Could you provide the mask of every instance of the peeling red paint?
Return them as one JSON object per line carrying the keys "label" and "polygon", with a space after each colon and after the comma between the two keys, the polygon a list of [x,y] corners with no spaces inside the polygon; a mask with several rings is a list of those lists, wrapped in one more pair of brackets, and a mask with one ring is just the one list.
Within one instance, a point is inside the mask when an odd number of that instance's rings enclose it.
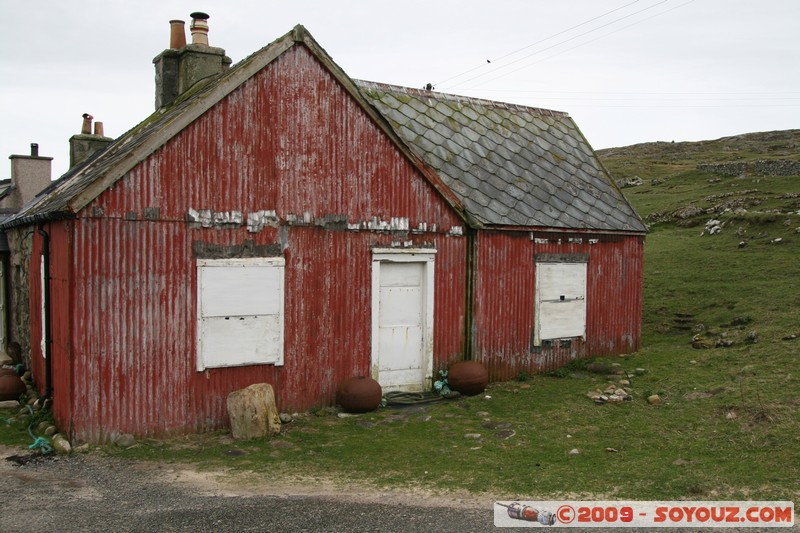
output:
{"label": "peeling red paint", "polygon": [[[297,47],[267,68],[136,167],[71,221],[52,223],[54,331],[59,348],[54,352],[55,415],[60,425],[82,440],[105,441],[120,433],[151,435],[221,428],[227,426],[226,394],[257,382],[273,383],[281,410],[292,411],[333,403],[338,383],[352,376],[370,374],[371,249],[399,244],[437,248],[434,340],[435,366],[442,367],[462,353],[466,239],[447,233],[464,223],[418,171],[302,47]],[[285,363],[282,367],[264,365],[195,371],[196,272],[193,248],[195,241],[223,246],[272,245],[286,257]],[[240,213],[274,212],[274,223],[249,232],[247,222],[201,227],[186,220],[190,209]],[[325,220],[343,218],[349,223],[405,218],[407,226],[403,231],[357,231],[326,224]],[[37,258],[31,268],[31,310],[40,305]],[[43,376],[41,353],[34,353],[36,376]],[[35,317],[31,333],[35,339],[42,329]],[[42,241],[35,236],[34,259],[39,257]]]}
{"label": "peeling red paint", "polygon": [[[483,231],[477,238],[475,293],[475,358],[486,364],[492,381],[513,380],[521,371],[530,374],[560,367],[575,358],[635,352],[640,346],[641,337],[643,237],[579,232],[568,233],[560,232],[501,232]],[[534,253],[561,254],[588,254],[586,340],[576,339],[564,344],[557,342],[550,346],[533,346],[535,275]]]}

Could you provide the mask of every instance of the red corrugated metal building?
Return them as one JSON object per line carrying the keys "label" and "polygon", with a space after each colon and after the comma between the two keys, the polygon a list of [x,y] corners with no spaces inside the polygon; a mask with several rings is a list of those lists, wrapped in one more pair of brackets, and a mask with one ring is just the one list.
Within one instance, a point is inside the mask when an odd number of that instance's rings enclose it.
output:
{"label": "red corrugated metal building", "polygon": [[[465,357],[483,361],[495,381],[556,367],[576,357],[636,351],[640,343],[643,226],[567,114],[354,80],[344,73],[300,25],[287,34],[231,68],[223,50],[198,43],[166,51],[157,58],[157,112],[69,172],[2,227],[7,231],[32,232],[30,259],[31,363],[37,386],[51,397],[58,426],[80,441],[109,441],[119,434],[160,435],[226,427],[226,395],[256,382],[273,384],[280,410],[291,412],[334,403],[337,385],[352,375],[373,375],[385,389],[428,389],[437,370]],[[192,60],[214,58],[198,82],[186,78]]]}

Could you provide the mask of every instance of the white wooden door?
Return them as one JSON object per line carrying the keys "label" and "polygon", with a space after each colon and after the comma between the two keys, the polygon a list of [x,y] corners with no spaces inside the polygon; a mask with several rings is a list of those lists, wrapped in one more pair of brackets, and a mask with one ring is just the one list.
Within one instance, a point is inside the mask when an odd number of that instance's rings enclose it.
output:
{"label": "white wooden door", "polygon": [[378,307],[378,380],[384,390],[402,390],[417,391],[424,390],[427,366],[424,347],[425,335],[425,262],[385,262],[380,264],[380,274]]}
{"label": "white wooden door", "polygon": [[431,389],[433,368],[435,248],[374,248],[373,252],[372,285],[372,311],[371,376],[379,382],[384,390],[424,391]]}

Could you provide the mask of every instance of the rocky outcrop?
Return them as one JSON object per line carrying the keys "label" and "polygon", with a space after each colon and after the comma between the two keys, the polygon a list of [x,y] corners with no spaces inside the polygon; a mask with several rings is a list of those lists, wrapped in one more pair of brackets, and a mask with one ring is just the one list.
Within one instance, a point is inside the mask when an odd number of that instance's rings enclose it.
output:
{"label": "rocky outcrop", "polygon": [[800,176],[800,161],[794,160],[755,160],[757,161],[739,162],[733,162],[702,164],[696,166],[697,170],[726,176],[754,175],[761,176]]}

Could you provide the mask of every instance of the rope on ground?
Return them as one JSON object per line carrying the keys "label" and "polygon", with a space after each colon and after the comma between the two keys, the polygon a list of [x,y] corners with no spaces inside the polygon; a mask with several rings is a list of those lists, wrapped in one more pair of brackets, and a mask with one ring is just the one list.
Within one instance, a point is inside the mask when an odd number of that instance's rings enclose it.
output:
{"label": "rope on ground", "polygon": [[44,437],[37,437],[34,441],[28,448],[33,450],[40,449],[43,455],[48,455],[54,451],[48,439]]}
{"label": "rope on ground", "polygon": [[[34,450],[39,449],[43,455],[48,455],[54,451],[49,440],[45,437],[36,437],[32,431],[32,427],[35,422],[31,422],[27,429],[30,436],[35,441],[27,448]],[[31,415],[35,413],[34,412],[30,405],[26,405]]]}
{"label": "rope on ground", "polygon": [[445,399],[443,397],[435,393],[405,392],[406,391],[391,391],[384,394],[383,397],[387,405],[410,405],[441,402]]}

